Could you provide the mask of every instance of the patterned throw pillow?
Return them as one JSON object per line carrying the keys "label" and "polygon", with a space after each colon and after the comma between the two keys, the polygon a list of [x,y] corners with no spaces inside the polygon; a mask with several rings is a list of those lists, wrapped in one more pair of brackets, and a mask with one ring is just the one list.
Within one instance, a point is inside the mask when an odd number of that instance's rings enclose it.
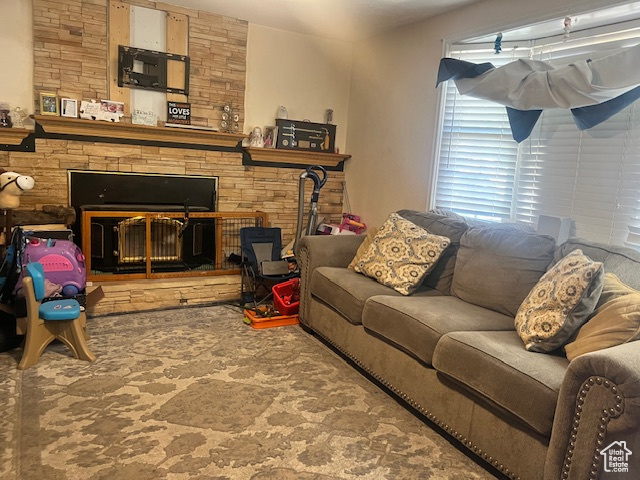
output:
{"label": "patterned throw pillow", "polygon": [[550,352],[565,344],[588,318],[594,310],[603,288],[603,266],[601,262],[594,262],[583,254],[581,250],[574,250],[563,258],[545,273],[533,288],[519,308],[515,318],[515,326],[528,351],[541,352]]}
{"label": "patterned throw pillow", "polygon": [[375,279],[380,283],[390,287],[404,295],[408,295],[416,289],[434,266],[441,255],[451,242],[448,237],[434,235],[397,214],[393,212],[379,230],[370,246],[354,267],[355,271]]}
{"label": "patterned throw pillow", "polygon": [[366,252],[371,244],[374,238],[378,231],[378,227],[371,227],[368,231],[366,236],[362,243],[359,247],[354,257],[348,266],[349,269],[354,269],[357,263]]}

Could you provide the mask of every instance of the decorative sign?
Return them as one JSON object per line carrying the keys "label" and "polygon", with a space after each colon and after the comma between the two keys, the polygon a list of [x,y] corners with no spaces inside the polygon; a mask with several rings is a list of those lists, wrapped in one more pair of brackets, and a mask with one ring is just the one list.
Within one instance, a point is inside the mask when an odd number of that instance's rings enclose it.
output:
{"label": "decorative sign", "polygon": [[152,111],[144,111],[136,109],[132,112],[132,123],[134,124],[150,126],[157,126],[157,115]]}
{"label": "decorative sign", "polygon": [[124,115],[124,102],[119,102],[107,100],[103,100],[99,103],[95,102],[95,99],[90,101],[82,101],[80,108],[80,118],[85,119],[100,120],[114,122],[119,122],[121,117]]}
{"label": "decorative sign", "polygon": [[335,153],[335,142],[336,126],[332,124],[323,124],[301,121],[282,119],[276,119],[277,129],[277,148],[316,151],[330,153]]}
{"label": "decorative sign", "polygon": [[190,125],[191,121],[191,110],[190,103],[174,102],[167,102],[168,108],[167,123],[173,124]]}

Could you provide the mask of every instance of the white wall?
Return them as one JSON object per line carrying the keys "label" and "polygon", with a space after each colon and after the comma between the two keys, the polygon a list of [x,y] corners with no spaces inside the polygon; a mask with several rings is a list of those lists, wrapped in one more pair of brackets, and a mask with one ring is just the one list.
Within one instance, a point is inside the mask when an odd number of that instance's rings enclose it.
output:
{"label": "white wall", "polygon": [[33,102],[33,38],[32,15],[32,0],[0,0],[0,64],[2,68],[2,75],[0,75],[0,101],[9,102],[11,109],[19,106],[30,114],[34,113]]}
{"label": "white wall", "polygon": [[354,60],[348,122],[349,130],[346,152],[354,157],[346,163],[346,181],[353,212],[361,216],[368,225],[381,225],[390,212],[403,208],[422,210],[427,209],[430,196],[430,182],[433,166],[433,146],[436,136],[439,97],[435,85],[439,61],[443,53],[443,40],[461,39],[494,32],[520,25],[557,17],[560,23],[564,16],[611,5],[620,2],[601,0],[580,1],[552,0],[486,0],[481,2],[360,42],[354,46]]}
{"label": "white wall", "polygon": [[248,133],[256,126],[274,125],[278,107],[283,104],[287,109],[289,119],[302,120],[323,123],[326,109],[334,109],[333,122],[336,126],[336,144],[341,152],[345,152],[352,57],[352,44],[344,41],[333,40],[274,29],[249,23],[247,59],[244,132]]}

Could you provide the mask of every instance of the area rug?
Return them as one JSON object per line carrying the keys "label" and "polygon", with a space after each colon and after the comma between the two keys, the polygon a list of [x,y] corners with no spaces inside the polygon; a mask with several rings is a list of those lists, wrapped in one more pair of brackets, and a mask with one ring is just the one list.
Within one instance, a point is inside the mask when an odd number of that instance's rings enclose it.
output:
{"label": "area rug", "polygon": [[37,365],[23,372],[16,369],[21,349],[0,354],[0,478],[7,480],[122,480],[188,479],[205,480],[242,479],[262,480],[397,479],[482,479],[495,478],[346,363],[341,357],[297,326],[255,330],[243,323],[241,310],[225,305],[93,318],[89,320],[90,346],[98,359],[94,364],[74,359],[63,344],[51,344]]}

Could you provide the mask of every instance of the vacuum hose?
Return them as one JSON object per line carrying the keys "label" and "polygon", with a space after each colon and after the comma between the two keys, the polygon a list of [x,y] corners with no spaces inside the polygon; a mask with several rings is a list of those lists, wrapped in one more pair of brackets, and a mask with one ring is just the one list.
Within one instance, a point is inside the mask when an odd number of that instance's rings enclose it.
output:
{"label": "vacuum hose", "polygon": [[[310,179],[314,182],[314,188],[311,198],[307,225],[305,235],[314,235],[317,227],[317,221],[318,211],[317,206],[320,190],[326,182],[327,178],[327,171],[321,166],[309,166],[305,171],[300,174],[299,181],[299,191],[298,212],[296,234],[296,245],[302,237],[304,201],[305,180]],[[322,175],[322,178],[318,173],[319,171]]]}

